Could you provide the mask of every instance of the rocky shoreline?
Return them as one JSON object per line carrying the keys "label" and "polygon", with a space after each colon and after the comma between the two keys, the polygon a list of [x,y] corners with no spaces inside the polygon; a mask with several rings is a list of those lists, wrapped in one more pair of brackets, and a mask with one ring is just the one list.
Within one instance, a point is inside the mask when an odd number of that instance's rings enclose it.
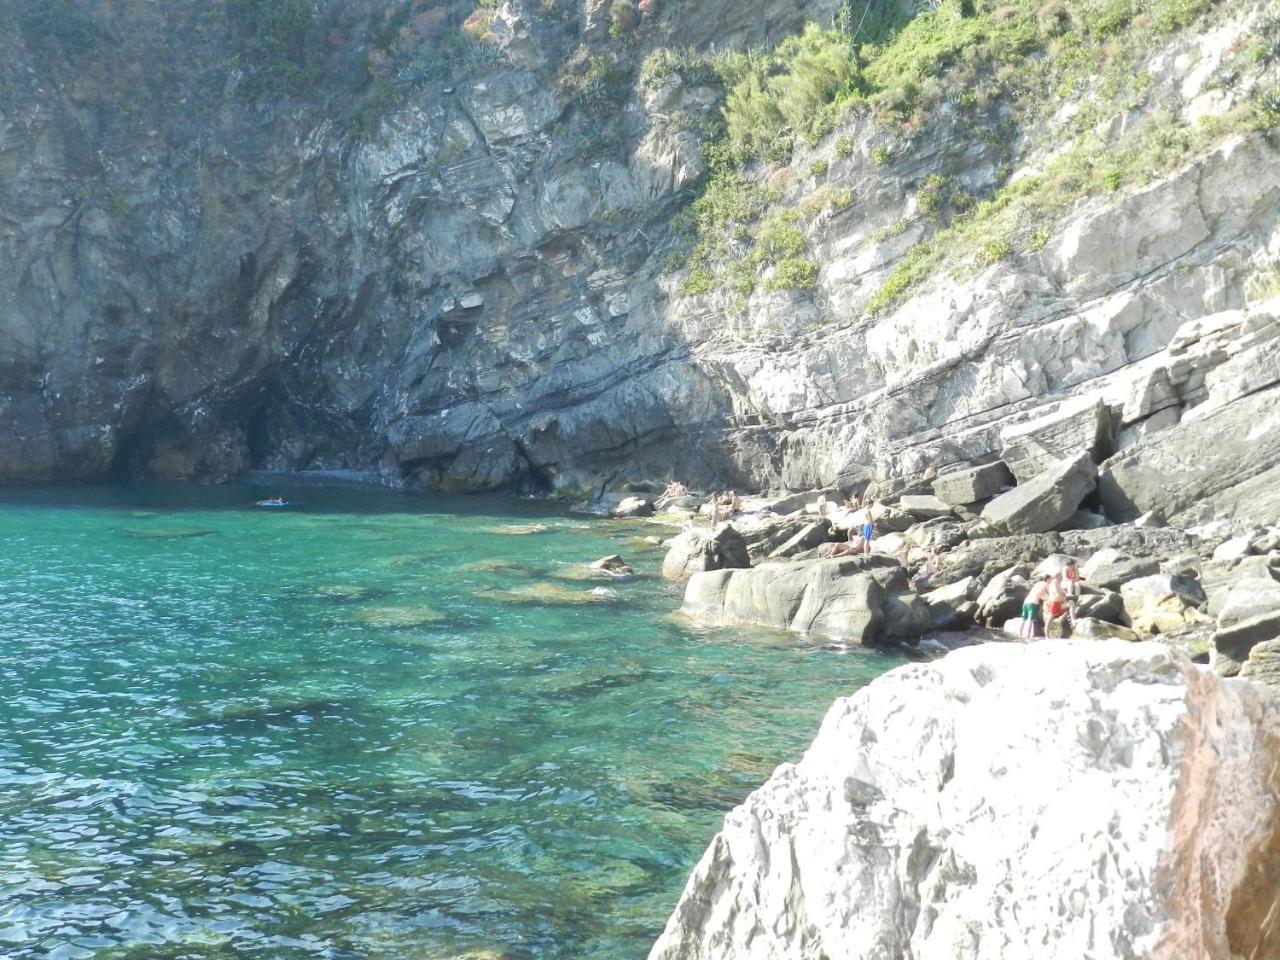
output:
{"label": "rocky shoreline", "polygon": [[[1242,674],[1280,685],[1280,527],[1229,517],[1184,527],[1167,525],[1155,514],[1116,524],[1099,511],[1095,491],[1097,468],[1084,452],[982,501],[953,502],[983,488],[980,476],[1007,472],[1001,461],[947,473],[874,505],[876,533],[868,556],[831,556],[846,539],[840,525],[814,511],[820,497],[837,502],[848,491],[833,489],[775,497],[745,497],[739,514],[712,527],[707,506],[688,496],[654,518],[684,525],[681,533],[665,541],[664,577],[687,582],[682,609],[684,615],[708,624],[757,624],[859,644],[899,646],[910,652],[938,653],[988,639],[1017,640],[1019,607],[1031,585],[1045,573],[1056,573],[1069,559],[1079,562],[1082,579],[1077,617],[1069,629],[1075,638],[1159,641],[1226,676]],[[655,516],[652,499],[635,493],[603,501],[615,516]]]}
{"label": "rocky shoreline", "polygon": [[[1228,960],[1280,956],[1280,698],[1280,526],[1224,510],[1205,522],[1169,524],[1158,511],[1114,520],[1099,492],[1100,469],[1086,445],[1021,476],[1005,460],[975,464],[910,485],[743,498],[739,514],[717,524],[695,497],[656,516],[685,528],[665,544],[664,577],[686,583],[681,613],[708,625],[756,624],[850,644],[891,645],[932,662],[902,666],[833,705],[804,759],[785,765],[731,813],[694,870],[649,960],[1005,960],[1013,956]],[[1019,608],[1032,583],[1076,560],[1084,580],[1070,639],[1019,641]],[[875,538],[867,555],[831,556],[846,538],[822,504],[849,495],[874,496]],[[612,503],[614,515],[652,515],[653,501],[635,494]]]}

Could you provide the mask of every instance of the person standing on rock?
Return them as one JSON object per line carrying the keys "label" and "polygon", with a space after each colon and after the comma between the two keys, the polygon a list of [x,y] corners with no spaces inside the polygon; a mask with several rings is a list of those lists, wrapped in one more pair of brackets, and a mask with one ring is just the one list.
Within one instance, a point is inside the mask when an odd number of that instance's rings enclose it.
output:
{"label": "person standing on rock", "polygon": [[1061,619],[1066,611],[1066,599],[1067,595],[1063,585],[1062,573],[1055,577],[1046,577],[1047,587],[1044,598],[1043,610],[1044,614],[1044,634],[1046,638],[1051,637],[1051,628],[1056,622],[1059,626],[1058,635],[1062,637],[1062,624]]}
{"label": "person standing on rock", "polygon": [[1036,628],[1041,616],[1041,607],[1047,594],[1051,577],[1046,575],[1032,586],[1025,598],[1021,610],[1021,624],[1019,628],[1019,638],[1024,639],[1034,639],[1036,635]]}
{"label": "person standing on rock", "polygon": [[872,543],[874,532],[874,521],[872,509],[875,504],[875,499],[869,497],[864,503],[860,512],[861,528],[861,534],[863,541],[863,555],[869,555],[872,551]]}
{"label": "person standing on rock", "polygon": [[1064,567],[1060,575],[1066,598],[1068,622],[1073,626],[1077,618],[1077,610],[1081,589],[1081,582],[1082,578],[1076,561],[1071,558]]}

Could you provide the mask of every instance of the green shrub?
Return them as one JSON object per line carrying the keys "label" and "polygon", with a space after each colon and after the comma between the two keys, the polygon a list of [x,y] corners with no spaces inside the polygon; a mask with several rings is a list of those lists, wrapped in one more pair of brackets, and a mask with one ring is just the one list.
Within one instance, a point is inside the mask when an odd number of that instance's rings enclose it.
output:
{"label": "green shrub", "polygon": [[613,0],[609,10],[609,19],[610,23],[609,34],[612,39],[629,42],[636,38],[636,31],[641,19],[640,14],[633,0]]}
{"label": "green shrub", "polygon": [[699,266],[692,269],[681,284],[681,293],[685,296],[695,296],[707,294],[716,289],[715,278],[707,268]]}
{"label": "green shrub", "polygon": [[1013,251],[1011,245],[1007,239],[993,239],[985,242],[981,249],[979,259],[986,264],[993,264],[1009,257]]}
{"label": "green shrub", "polygon": [[787,158],[791,139],[799,135],[812,143],[829,131],[835,119],[829,108],[837,99],[855,95],[859,78],[855,55],[846,35],[837,30],[822,30],[811,24],[799,35],[784,40],[772,54],[726,58],[722,62],[728,91],[724,107],[727,140],[732,155],[738,163],[761,158]]}
{"label": "green shrub", "polygon": [[851,156],[854,151],[854,142],[852,137],[848,135],[842,135],[836,141],[834,147],[835,154],[838,158],[845,159]]}
{"label": "green shrub", "polygon": [[314,12],[310,0],[227,0],[225,9],[232,40],[232,47],[245,71],[245,79],[241,87],[241,93],[249,99],[307,94],[320,79],[319,66],[310,54],[309,37],[313,26]]}
{"label": "green shrub", "polygon": [[1280,260],[1258,271],[1249,281],[1246,287],[1246,296],[1250,302],[1257,302],[1273,298],[1280,297]]}
{"label": "green shrub", "polygon": [[580,46],[562,67],[559,78],[561,88],[575,99],[581,110],[588,115],[597,116],[614,113],[619,105],[629,94],[628,75],[625,67],[609,57],[590,53],[585,46]]}
{"label": "green shrub", "polygon": [[798,257],[790,257],[776,263],[773,275],[766,283],[765,290],[772,291],[795,289],[812,289],[815,285],[819,267],[814,261]]}
{"label": "green shrub", "polygon": [[892,156],[891,152],[887,146],[883,145],[877,145],[870,150],[869,157],[872,163],[877,166],[882,167],[886,166],[891,162]]}
{"label": "green shrub", "polygon": [[829,162],[825,159],[817,159],[810,164],[808,170],[809,176],[816,178],[824,177],[827,173],[829,168]]}

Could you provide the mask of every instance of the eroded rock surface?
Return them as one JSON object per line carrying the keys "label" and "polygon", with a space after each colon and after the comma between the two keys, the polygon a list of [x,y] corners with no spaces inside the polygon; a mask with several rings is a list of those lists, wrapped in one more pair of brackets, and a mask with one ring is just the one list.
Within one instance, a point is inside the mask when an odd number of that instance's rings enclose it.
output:
{"label": "eroded rock surface", "polygon": [[1274,772],[1280,757],[1280,704],[1260,685],[1218,678],[1162,647],[1116,640],[970,647],[933,664],[902,667],[832,707],[801,762],[781,765],[770,780],[730,814],[695,870],[649,960],[1011,960],[1076,960],[1090,956],[1177,960],[1280,956],[1280,927],[1270,920],[1280,908],[1280,798]]}

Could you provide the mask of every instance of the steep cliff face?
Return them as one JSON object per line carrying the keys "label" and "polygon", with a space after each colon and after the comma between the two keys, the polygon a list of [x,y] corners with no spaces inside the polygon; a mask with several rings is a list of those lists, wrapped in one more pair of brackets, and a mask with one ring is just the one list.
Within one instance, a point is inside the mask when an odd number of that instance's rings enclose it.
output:
{"label": "steep cliff face", "polygon": [[[470,490],[524,484],[571,489],[678,474],[694,481],[774,486],[911,477],[927,467],[1002,452],[1008,432],[1075,403],[1103,402],[1111,419],[1099,456],[1178,422],[1204,395],[1175,385],[1156,403],[1127,399],[1183,321],[1244,304],[1248,279],[1279,253],[1280,160],[1263,124],[1222,124],[1137,182],[1079,191],[1043,218],[1044,236],[981,267],[933,249],[936,269],[888,301],[880,293],[925,242],[953,242],[923,191],[935,175],[979,198],[1047,170],[1079,136],[1071,110],[1102,100],[1097,138],[1118,150],[1159,123],[1232,116],[1275,81],[1275,59],[1235,60],[1267,15],[1265,5],[1223,1],[1143,51],[1144,93],[1115,107],[1084,84],[1058,114],[1018,112],[993,102],[974,114],[942,104],[918,130],[853,112],[787,163],[748,167],[746,176],[769,186],[775,207],[807,210],[802,240],[818,271],[798,285],[762,283],[749,296],[688,284],[687,252],[671,222],[701,192],[723,90],[704,70],[709,47],[763,44],[838,15],[833,0],[648,5],[632,36],[621,36],[610,5],[523,1],[480,5],[484,30],[438,71],[432,11],[455,33],[459,5],[406,4],[397,50],[417,56],[392,75],[339,86],[327,73],[293,94],[262,95],[248,88],[273,75],[237,19],[245,1],[205,10],[128,1],[94,8],[60,0],[64,21],[30,21],[18,3],[0,9],[10,27],[0,91],[0,249],[9,268],[0,278],[0,418],[0,479],[23,480],[134,474],[225,479],[251,467],[368,469],[392,481]],[[374,56],[396,5],[364,3],[314,7],[325,50],[310,60],[335,76]],[[659,73],[640,64],[659,47],[682,51],[682,67]]]}
{"label": "steep cliff face", "polygon": [[901,668],[833,706],[803,760],[780,767],[768,782],[730,814],[693,874],[650,960],[803,958],[807,960],[979,960],[1026,956],[1049,958],[1116,957],[1168,960],[1274,956],[1280,947],[1275,918],[1279,796],[1275,776],[1280,720],[1276,703],[1261,685],[1219,679],[1158,646],[1109,641],[1025,646],[993,645],[955,652],[936,664]]}

